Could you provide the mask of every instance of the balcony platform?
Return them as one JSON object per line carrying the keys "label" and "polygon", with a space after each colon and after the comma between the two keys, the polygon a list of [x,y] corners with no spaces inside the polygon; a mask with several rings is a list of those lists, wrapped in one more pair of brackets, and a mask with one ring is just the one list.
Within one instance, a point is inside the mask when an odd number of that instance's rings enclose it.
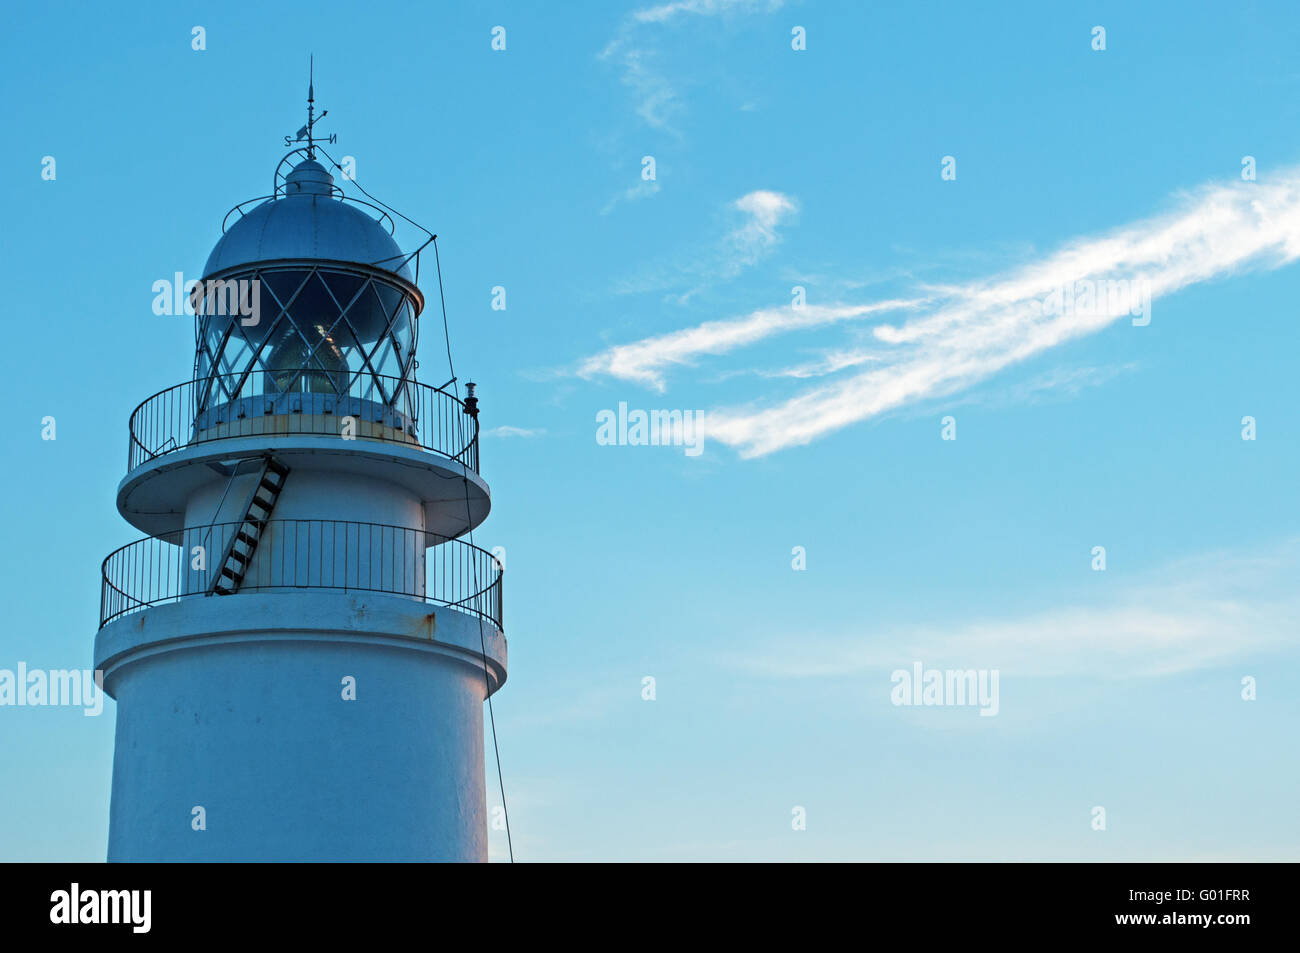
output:
{"label": "balcony platform", "polygon": [[185,526],[187,503],[200,488],[216,479],[226,479],[240,461],[270,455],[292,469],[323,469],[391,483],[410,492],[425,505],[425,530],[453,539],[484,522],[491,508],[490,488],[478,473],[458,460],[411,443],[359,435],[354,440],[326,434],[267,432],[207,440],[160,454],[136,466],[122,479],[117,492],[117,509],[128,522],[146,534],[157,536],[178,532]]}

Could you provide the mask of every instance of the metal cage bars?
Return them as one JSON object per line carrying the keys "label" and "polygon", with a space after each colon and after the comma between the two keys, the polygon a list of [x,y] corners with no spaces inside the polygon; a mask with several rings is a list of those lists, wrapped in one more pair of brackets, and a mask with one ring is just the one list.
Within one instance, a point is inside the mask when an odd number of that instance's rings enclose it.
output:
{"label": "metal cage bars", "polygon": [[[196,328],[195,379],[217,380],[228,377],[239,377],[267,369],[265,352],[283,326],[304,345],[302,363],[293,379],[316,372],[331,373],[317,356],[336,330],[350,334],[356,346],[346,345],[360,360],[360,366],[347,372],[350,377],[368,373],[375,378],[394,376],[401,381],[413,376],[418,339],[418,303],[411,294],[382,276],[337,265],[287,264],[256,268],[211,279],[196,288]],[[243,330],[242,316],[227,314],[228,285],[255,281],[259,299],[258,330],[251,340]],[[367,304],[383,315],[383,326],[368,351],[364,343],[371,335],[360,333],[352,316],[354,307]],[[309,308],[307,314],[293,312],[300,296],[316,282],[328,297],[332,310],[327,314],[317,313],[320,308]],[[386,359],[379,356],[387,346],[392,349],[400,374],[384,375],[379,371]],[[264,326],[260,320],[261,291],[268,291],[275,316]],[[333,283],[356,282],[355,288],[342,302]],[[274,285],[293,275],[301,276],[291,293],[283,283],[278,294]],[[410,340],[404,343],[394,330],[403,320],[410,329]],[[214,345],[210,331],[214,318],[225,320]],[[313,341],[303,331],[304,327],[316,325],[321,340]]]}
{"label": "metal cage bars", "polygon": [[441,389],[409,380],[385,379],[402,399],[399,409],[373,399],[368,378],[354,378],[348,394],[339,396],[284,393],[276,388],[269,372],[243,376],[234,399],[219,405],[204,405],[203,397],[211,383],[207,380],[191,381],[170,387],[144,400],[132,413],[129,425],[128,471],[159,456],[198,444],[223,439],[271,434],[344,435],[344,417],[354,417],[354,436],[360,440],[383,440],[416,446],[455,460],[475,472],[479,471],[478,423],[467,414],[463,402]]}
{"label": "metal cage bars", "polygon": [[[248,573],[236,593],[312,589],[390,593],[465,611],[502,628],[502,564],[489,552],[466,542],[415,528],[351,521],[308,519],[272,520],[266,522]],[[111,552],[102,563],[100,626],[134,611],[187,598],[230,598],[222,595],[207,596],[213,573],[220,572],[220,553],[242,524],[233,522],[201,525],[138,540]]]}

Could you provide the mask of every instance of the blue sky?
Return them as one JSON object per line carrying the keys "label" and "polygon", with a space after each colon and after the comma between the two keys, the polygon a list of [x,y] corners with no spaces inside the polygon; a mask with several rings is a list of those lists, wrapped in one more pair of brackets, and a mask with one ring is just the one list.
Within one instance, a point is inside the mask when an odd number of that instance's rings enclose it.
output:
{"label": "blue sky", "polygon": [[[31,5],[14,9],[3,42],[5,264],[11,361],[0,385],[12,429],[4,501],[6,613],[0,668],[89,666],[103,555],[138,536],[114,511],[132,407],[192,372],[192,319],[153,315],[153,281],[200,270],[229,206],[267,191],[284,135],[301,125],[307,54],[316,54],[316,98],[366,189],[439,233],[457,371],[479,382],[493,512],[475,542],[505,548],[510,680],[494,702],[518,859],[672,859],[1093,860],[1296,859],[1300,510],[1292,487],[1300,459],[1295,302],[1300,286],[1300,13],[1287,3],[1003,5],[647,1],[643,4],[241,4]],[[97,719],[73,709],[0,708],[0,859],[100,860],[106,848],[112,705]],[[1000,712],[892,705],[891,672],[913,666],[999,671]],[[599,445],[596,416],[623,403],[634,409],[702,410],[704,448]],[[1047,314],[1039,305],[1064,282],[1126,280],[1153,293],[1147,325],[1113,313]],[[437,311],[423,320],[420,378],[436,385],[448,378]],[[42,417],[57,418],[57,440],[41,440]]]}

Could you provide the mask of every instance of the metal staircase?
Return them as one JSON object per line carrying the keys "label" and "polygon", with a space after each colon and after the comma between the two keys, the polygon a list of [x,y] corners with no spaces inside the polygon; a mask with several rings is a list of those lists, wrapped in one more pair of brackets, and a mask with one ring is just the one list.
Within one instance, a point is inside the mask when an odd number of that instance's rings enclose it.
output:
{"label": "metal staircase", "polygon": [[245,577],[261,537],[289,472],[289,468],[267,456],[249,499],[242,522],[231,537],[209,587],[208,594],[227,595],[237,592]]}

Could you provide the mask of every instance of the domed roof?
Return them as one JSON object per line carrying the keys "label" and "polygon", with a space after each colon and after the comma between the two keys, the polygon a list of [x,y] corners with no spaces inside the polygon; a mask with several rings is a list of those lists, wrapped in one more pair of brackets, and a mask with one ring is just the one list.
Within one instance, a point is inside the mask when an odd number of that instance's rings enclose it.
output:
{"label": "domed roof", "polygon": [[414,282],[402,249],[379,221],[358,207],[333,195],[333,178],[321,164],[309,158],[298,164],[286,178],[283,194],[262,203],[236,221],[215,245],[204,268],[204,278],[237,266],[280,259],[324,259],[370,265],[393,273]]}

